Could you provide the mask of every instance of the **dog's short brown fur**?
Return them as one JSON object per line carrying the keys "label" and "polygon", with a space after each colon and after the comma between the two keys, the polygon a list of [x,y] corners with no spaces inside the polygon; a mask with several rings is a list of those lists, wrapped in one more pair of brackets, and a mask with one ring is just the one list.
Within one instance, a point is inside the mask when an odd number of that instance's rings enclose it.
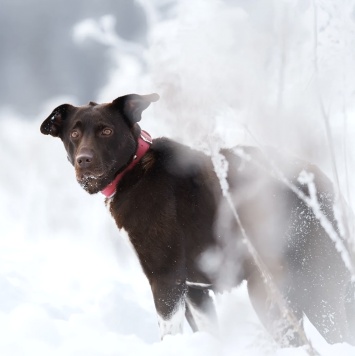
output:
{"label": "dog's short brown fur", "polygon": [[[269,291],[259,270],[244,243],[241,228],[222,194],[210,157],[166,138],[154,139],[149,150],[137,164],[125,174],[117,186],[115,195],[106,201],[118,227],[126,230],[138,256],[142,268],[150,283],[159,320],[162,335],[180,332],[184,314],[194,331],[216,323],[216,317],[209,289],[218,291],[233,288],[246,279],[251,301],[263,324],[281,344],[288,340],[295,345],[302,343],[297,334],[289,333],[291,327],[284,320],[273,296]],[[237,155],[233,150],[220,151],[229,163],[227,178],[232,199],[246,233],[295,317],[301,321],[304,313],[329,343],[346,341],[354,343],[354,317],[355,311],[354,292],[350,283],[350,275],[339,253],[310,208],[281,179],[273,177],[270,161],[284,174],[287,179],[305,194],[309,194],[307,186],[299,184],[297,177],[303,169],[314,174],[318,200],[323,213],[337,231],[337,225],[333,213],[334,196],[330,181],[315,167],[300,161],[287,159],[272,151],[267,159],[257,148],[240,147]],[[136,151],[140,128],[137,123],[141,118],[142,111],[159,98],[156,94],[143,96],[132,94],[118,98],[109,104],[92,103],[78,108],[68,104],[57,107],[41,125],[41,133],[61,137],[70,162],[74,165],[78,182],[91,194],[101,191],[132,161]]]}

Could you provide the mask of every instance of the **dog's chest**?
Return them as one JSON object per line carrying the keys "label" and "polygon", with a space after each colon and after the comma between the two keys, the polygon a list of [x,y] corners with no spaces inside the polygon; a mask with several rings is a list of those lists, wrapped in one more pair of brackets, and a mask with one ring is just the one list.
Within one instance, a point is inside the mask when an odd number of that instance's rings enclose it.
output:
{"label": "dog's chest", "polygon": [[[121,223],[119,217],[115,217],[111,210],[111,205],[113,201],[113,197],[109,198],[107,198],[105,202],[105,205],[108,210],[113,217],[116,222],[116,224],[118,227],[120,231],[120,235],[130,247],[134,250],[135,250],[135,246],[133,245],[128,232],[124,227],[123,224],[123,220]],[[121,225],[118,225],[118,221],[119,223]]]}
{"label": "dog's chest", "polygon": [[118,213],[114,207],[114,196],[111,197],[106,199],[105,203],[106,207],[115,221],[119,229],[125,228],[124,227],[124,221],[120,215]]}

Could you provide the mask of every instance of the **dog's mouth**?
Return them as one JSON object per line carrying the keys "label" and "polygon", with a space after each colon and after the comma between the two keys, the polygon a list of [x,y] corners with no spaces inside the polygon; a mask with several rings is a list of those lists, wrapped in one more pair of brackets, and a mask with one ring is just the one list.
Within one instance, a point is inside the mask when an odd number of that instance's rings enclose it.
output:
{"label": "dog's mouth", "polygon": [[104,174],[105,173],[90,172],[88,171],[84,172],[80,172],[76,171],[76,177],[78,182],[84,190],[91,194],[94,194],[100,191],[107,185],[106,181],[108,180]]}

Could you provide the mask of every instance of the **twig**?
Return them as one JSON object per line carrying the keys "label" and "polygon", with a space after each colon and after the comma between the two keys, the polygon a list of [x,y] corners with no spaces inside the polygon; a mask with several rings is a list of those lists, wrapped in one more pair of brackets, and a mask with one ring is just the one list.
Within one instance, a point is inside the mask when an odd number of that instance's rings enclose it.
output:
{"label": "twig", "polygon": [[[271,168],[271,172],[267,170],[261,165],[259,164],[268,174],[273,174],[275,178],[279,180],[287,186],[292,192],[296,194],[298,198],[304,202],[312,211],[316,217],[320,222],[323,228],[334,243],[336,248],[341,255],[343,261],[345,265],[351,274],[353,279],[355,279],[355,271],[353,259],[353,254],[350,253],[344,244],[339,235],[334,228],[332,224],[329,220],[324,214],[319,207],[318,199],[316,202],[309,197],[304,194],[297,186],[288,180],[282,172],[269,157],[265,154],[257,140],[246,126],[245,129],[256,143],[257,147],[259,148],[261,153]],[[240,150],[234,151],[237,155],[241,155]],[[254,164],[258,164],[256,161]]]}

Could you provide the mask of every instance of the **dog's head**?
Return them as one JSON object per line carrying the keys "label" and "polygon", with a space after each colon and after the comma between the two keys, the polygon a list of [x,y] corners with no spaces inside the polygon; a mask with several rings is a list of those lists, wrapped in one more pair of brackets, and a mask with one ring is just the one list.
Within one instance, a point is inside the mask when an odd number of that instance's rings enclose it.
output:
{"label": "dog's head", "polygon": [[160,99],[157,94],[144,95],[130,94],[116,99],[111,103],[102,104],[90,103],[84,106],[76,107],[69,104],[64,104],[57,107],[42,124],[40,129],[43,134],[61,138],[67,151],[68,159],[75,168],[77,181],[90,194],[97,193],[106,187],[115,177],[121,171],[127,166],[132,159],[137,149],[137,141],[140,134],[140,128],[137,122],[141,121],[141,114],[151,103]]}

